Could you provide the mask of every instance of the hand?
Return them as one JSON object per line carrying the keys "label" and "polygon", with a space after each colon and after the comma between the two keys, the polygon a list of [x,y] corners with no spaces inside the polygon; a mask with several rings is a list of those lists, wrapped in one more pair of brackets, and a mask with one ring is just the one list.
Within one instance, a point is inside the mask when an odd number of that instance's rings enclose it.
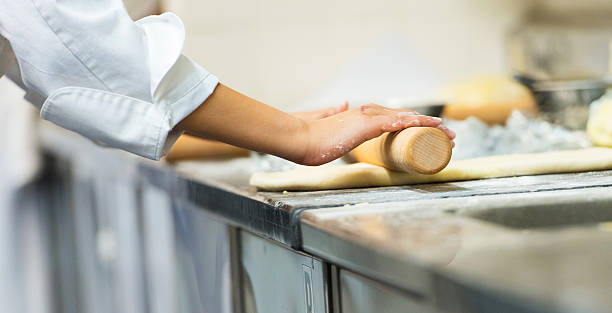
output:
{"label": "hand", "polygon": [[327,117],[307,121],[306,146],[304,144],[303,159],[295,161],[300,164],[309,165],[319,165],[329,162],[342,156],[365,141],[375,138],[386,132],[398,131],[410,127],[435,127],[441,129],[452,141],[456,134],[441,124],[441,119],[429,116],[421,115],[414,111],[398,109],[390,109],[374,104],[369,104],[360,107],[329,115]]}

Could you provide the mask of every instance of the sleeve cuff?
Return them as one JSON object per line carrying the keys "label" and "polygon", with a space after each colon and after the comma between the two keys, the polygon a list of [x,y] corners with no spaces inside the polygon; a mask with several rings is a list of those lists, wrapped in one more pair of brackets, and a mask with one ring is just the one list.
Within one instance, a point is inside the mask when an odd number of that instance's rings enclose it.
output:
{"label": "sleeve cuff", "polygon": [[124,150],[150,159],[157,160],[164,156],[181,133],[172,130],[176,125],[200,105],[214,90],[218,82],[216,77],[209,74],[202,79],[174,102],[169,105],[157,103],[151,103],[134,98],[100,90],[76,87],[70,87],[59,89],[46,100],[41,109],[41,117],[69,130],[74,131],[100,144]]}
{"label": "sleeve cuff", "polygon": [[[172,130],[173,128],[186,117],[198,108],[215,90],[219,82],[218,78],[212,74],[208,74],[200,79],[194,86],[185,92],[183,96],[179,98],[176,102],[166,104],[169,109],[169,122]],[[159,142],[162,143],[160,151],[156,159],[160,159],[161,157],[165,156],[181,134],[174,130],[173,130],[164,138],[160,138]],[[167,101],[172,98],[169,97],[165,99]],[[194,62],[193,64],[197,66]]]}

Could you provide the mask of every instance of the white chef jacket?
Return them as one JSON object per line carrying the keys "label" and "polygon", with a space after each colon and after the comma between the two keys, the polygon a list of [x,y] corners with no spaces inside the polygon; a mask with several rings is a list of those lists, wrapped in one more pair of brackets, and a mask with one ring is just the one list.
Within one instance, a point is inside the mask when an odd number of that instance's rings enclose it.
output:
{"label": "white chef jacket", "polygon": [[180,134],[173,129],[184,118],[197,108],[214,90],[218,83],[217,78],[182,54],[185,32],[181,20],[171,13],[147,17],[135,22],[128,16],[121,0],[0,0],[0,76],[7,71],[29,93],[26,97],[39,106],[42,117],[60,126],[81,134],[100,144],[122,149],[155,160],[162,157]]}

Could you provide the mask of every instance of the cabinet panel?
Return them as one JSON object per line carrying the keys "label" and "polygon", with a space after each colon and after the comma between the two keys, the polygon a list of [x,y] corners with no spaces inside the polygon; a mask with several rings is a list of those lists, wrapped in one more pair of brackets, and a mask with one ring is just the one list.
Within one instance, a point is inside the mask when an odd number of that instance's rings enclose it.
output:
{"label": "cabinet panel", "polygon": [[241,249],[242,281],[243,305],[244,313],[322,313],[327,312],[326,305],[326,290],[324,264],[319,260],[281,246],[267,240],[245,232],[241,232]]}
{"label": "cabinet panel", "polygon": [[404,292],[382,284],[345,270],[340,270],[340,279],[341,312],[346,313],[394,313],[398,312],[413,313],[434,313],[438,312],[429,305],[424,298],[417,295]]}

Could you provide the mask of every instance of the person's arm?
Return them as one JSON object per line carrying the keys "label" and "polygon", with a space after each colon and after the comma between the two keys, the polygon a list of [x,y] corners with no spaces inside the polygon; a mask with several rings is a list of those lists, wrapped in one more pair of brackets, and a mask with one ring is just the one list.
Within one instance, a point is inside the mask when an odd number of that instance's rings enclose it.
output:
{"label": "person's arm", "polygon": [[[216,141],[208,140],[184,134],[179,137],[172,147],[164,159],[169,162],[175,162],[185,160],[202,159],[225,158],[249,156],[249,151],[241,148]],[[325,118],[335,114],[343,112],[348,109],[348,102],[344,102],[343,105],[324,108],[311,111],[290,113],[293,115],[308,121]]]}
{"label": "person's arm", "polygon": [[171,148],[164,160],[171,163],[180,161],[204,159],[225,159],[243,157],[247,157],[250,155],[250,151],[231,145],[217,141],[208,140],[183,134],[178,139]]}
{"label": "person's arm", "polygon": [[390,109],[373,104],[369,104],[320,119],[308,120],[281,111],[239,93],[220,83],[211,96],[197,109],[178,124],[177,128],[189,134],[203,138],[216,140],[255,151],[271,154],[305,165],[320,165],[340,157],[365,141],[376,137],[385,132],[395,131],[414,126],[439,127],[446,132],[450,139],[454,139],[454,133],[441,125],[441,119],[420,115],[413,111]]}

